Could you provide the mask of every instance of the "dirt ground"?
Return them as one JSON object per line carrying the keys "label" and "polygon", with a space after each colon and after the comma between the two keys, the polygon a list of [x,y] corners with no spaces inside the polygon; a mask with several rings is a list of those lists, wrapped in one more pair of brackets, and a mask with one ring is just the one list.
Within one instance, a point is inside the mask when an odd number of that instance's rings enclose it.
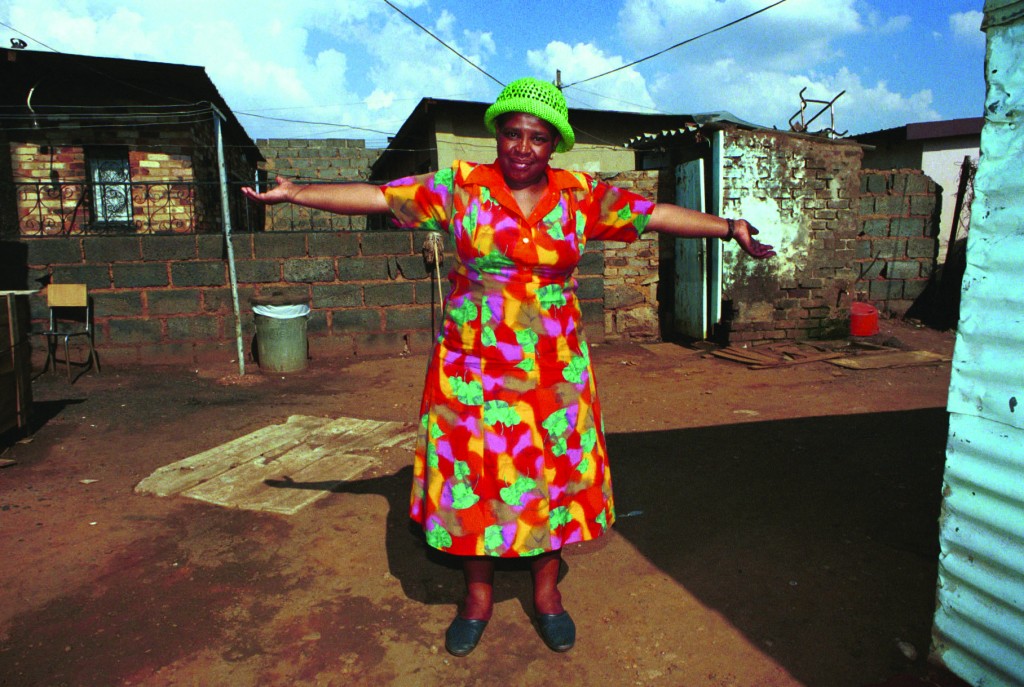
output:
{"label": "dirt ground", "polygon": [[[240,380],[231,360],[216,368],[110,366],[69,383],[59,373],[39,376],[33,386],[39,428],[26,440],[6,437],[0,458],[15,463],[0,470],[0,685],[491,685],[826,686],[957,684],[926,661],[935,596],[939,505],[946,436],[949,363],[855,371],[820,362],[757,370],[683,346],[594,346],[593,357],[605,411],[620,520],[608,537],[566,549],[562,594],[578,625],[579,643],[567,655],[549,652],[530,623],[529,574],[509,564],[497,577],[495,614],[476,652],[460,660],[446,654],[442,639],[463,587],[453,564],[427,552],[405,518],[411,470],[407,451],[387,450],[377,466],[292,517],[226,509],[187,499],[137,495],[133,487],[155,469],[297,414],[415,422],[425,358],[312,360],[307,371],[286,375],[251,374]],[[876,342],[951,355],[953,334],[885,320]]]}

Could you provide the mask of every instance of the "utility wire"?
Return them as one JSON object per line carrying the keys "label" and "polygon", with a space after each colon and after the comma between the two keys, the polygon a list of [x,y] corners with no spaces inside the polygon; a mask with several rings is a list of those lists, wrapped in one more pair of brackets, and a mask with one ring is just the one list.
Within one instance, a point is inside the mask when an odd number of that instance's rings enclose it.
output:
{"label": "utility wire", "polygon": [[334,122],[309,121],[303,120],[273,117],[249,112],[232,111],[237,115],[253,117],[267,120],[284,122],[289,123],[328,126],[339,128],[344,128],[380,134],[386,136],[394,136],[395,132],[390,132]]}
{"label": "utility wire", "polygon": [[449,45],[443,40],[403,11],[390,2],[390,0],[383,0],[387,5],[400,14],[419,28],[428,34],[461,59],[502,87],[506,85],[495,77],[473,62]]}
{"label": "utility wire", "polygon": [[680,42],[662,50],[642,58],[603,73],[562,86],[563,89],[568,88],[609,75],[636,65],[661,55],[682,46],[742,22],[786,2],[788,0],[778,0],[772,4],[716,28]]}
{"label": "utility wire", "polygon": [[7,24],[3,22],[0,22],[0,26],[7,28],[23,36],[56,53],[62,52],[25,33],[14,27]]}

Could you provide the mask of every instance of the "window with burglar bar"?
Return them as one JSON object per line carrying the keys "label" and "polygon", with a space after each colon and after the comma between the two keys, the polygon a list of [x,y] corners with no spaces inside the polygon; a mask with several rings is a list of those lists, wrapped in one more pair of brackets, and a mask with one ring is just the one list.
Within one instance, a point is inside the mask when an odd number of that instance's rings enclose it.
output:
{"label": "window with burglar bar", "polygon": [[102,149],[88,149],[86,153],[91,184],[92,222],[97,227],[130,229],[133,225],[133,213],[130,166],[127,148],[104,148]]}

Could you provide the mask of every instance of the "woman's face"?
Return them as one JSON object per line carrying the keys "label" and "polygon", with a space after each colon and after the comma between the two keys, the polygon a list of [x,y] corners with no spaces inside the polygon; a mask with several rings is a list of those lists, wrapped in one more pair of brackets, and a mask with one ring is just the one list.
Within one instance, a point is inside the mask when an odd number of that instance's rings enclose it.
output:
{"label": "woman's face", "polygon": [[546,169],[559,139],[555,129],[545,121],[532,115],[521,113],[510,113],[499,118],[496,122],[497,148],[497,162],[508,186],[513,190],[526,188],[541,183],[546,183]]}

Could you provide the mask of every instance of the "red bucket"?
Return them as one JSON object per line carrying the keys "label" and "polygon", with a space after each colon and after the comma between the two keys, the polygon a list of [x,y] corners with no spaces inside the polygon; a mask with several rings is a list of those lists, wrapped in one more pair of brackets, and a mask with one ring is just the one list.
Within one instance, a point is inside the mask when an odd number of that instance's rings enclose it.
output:
{"label": "red bucket", "polygon": [[878,318],[878,310],[873,306],[869,304],[861,302],[854,302],[851,307],[850,328],[850,334],[854,336],[870,336],[879,333]]}

